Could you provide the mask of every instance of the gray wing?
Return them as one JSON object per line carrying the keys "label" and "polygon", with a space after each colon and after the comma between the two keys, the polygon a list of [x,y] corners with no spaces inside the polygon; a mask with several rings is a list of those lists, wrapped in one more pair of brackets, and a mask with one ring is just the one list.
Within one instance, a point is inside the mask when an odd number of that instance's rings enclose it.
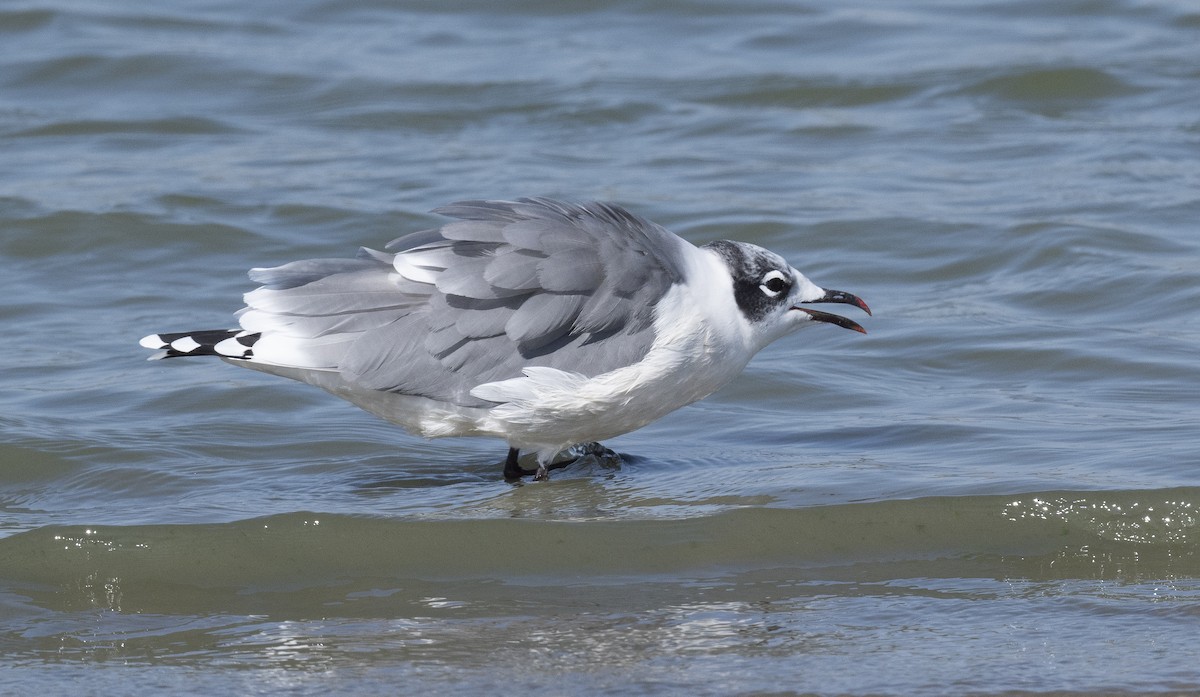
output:
{"label": "gray wing", "polygon": [[[613,205],[600,203],[570,204],[544,199],[523,199],[516,201],[464,201],[434,211],[458,219],[438,229],[398,238],[386,247],[393,254],[369,251],[327,277],[309,267],[297,266],[289,273],[256,272],[273,302],[285,307],[290,322],[324,343],[326,355],[346,380],[365,388],[418,395],[469,406],[490,404],[469,394],[476,385],[519,376],[525,366],[545,366],[592,376],[641,360],[654,340],[654,307],[672,284],[682,281],[681,257],[694,247],[668,231]],[[324,294],[321,283],[339,291]]]}

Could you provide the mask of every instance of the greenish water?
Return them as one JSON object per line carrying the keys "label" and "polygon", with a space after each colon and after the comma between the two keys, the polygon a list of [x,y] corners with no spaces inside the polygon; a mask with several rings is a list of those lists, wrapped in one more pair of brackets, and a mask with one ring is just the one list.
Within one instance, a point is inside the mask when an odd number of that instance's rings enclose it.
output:
{"label": "greenish water", "polygon": [[[17,2],[0,13],[0,694],[407,694],[782,694],[861,695],[1190,694],[1200,690],[1200,455],[1200,50],[1200,11],[1186,3],[438,3],[314,2],[129,4],[99,2]],[[426,210],[460,198],[532,195],[616,201],[700,244],[720,237],[756,242],[782,253],[816,282],[860,294],[876,310],[865,336],[819,327],[769,346],[728,389],[608,445],[623,455],[619,467],[593,463],[556,472],[549,483],[509,486],[498,475],[504,444],[475,440],[419,441],[315,389],[213,362],[146,363],[136,340],[147,332],[226,326],[250,285],[244,271],[302,258],[343,256],[437,222]]]}

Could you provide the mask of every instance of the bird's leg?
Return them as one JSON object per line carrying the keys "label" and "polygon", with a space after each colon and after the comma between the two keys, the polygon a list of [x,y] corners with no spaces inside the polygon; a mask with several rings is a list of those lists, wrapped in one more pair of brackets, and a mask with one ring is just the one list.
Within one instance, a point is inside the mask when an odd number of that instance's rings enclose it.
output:
{"label": "bird's leg", "polygon": [[518,480],[525,476],[532,475],[534,481],[545,481],[549,479],[549,471],[564,468],[589,455],[599,459],[620,458],[615,452],[596,442],[590,442],[576,445],[562,452],[557,455],[567,455],[566,459],[543,462],[540,456],[537,469],[528,469],[521,467],[518,461],[519,449],[510,447],[504,467],[504,479],[511,481]]}
{"label": "bird's leg", "polygon": [[570,462],[545,464],[540,461],[537,469],[528,469],[521,467],[518,461],[519,453],[519,448],[510,447],[505,463],[503,473],[504,478],[509,481],[520,480],[523,476],[533,475],[535,481],[544,481],[548,479],[548,471],[566,466]]}
{"label": "bird's leg", "polygon": [[503,475],[506,480],[518,480],[524,476],[537,474],[542,470],[531,470],[520,467],[518,460],[519,449],[510,447],[505,463],[504,468]]}
{"label": "bird's leg", "polygon": [[537,458],[538,466],[533,477],[533,481],[540,482],[549,480],[549,470],[554,469],[559,469],[566,466],[572,461],[562,462],[554,462],[553,457],[545,452],[539,452]]}

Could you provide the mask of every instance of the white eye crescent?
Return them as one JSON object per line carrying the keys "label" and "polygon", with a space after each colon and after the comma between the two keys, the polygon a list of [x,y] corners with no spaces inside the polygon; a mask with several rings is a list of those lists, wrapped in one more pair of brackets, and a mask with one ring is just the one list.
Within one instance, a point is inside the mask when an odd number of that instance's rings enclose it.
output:
{"label": "white eye crescent", "polygon": [[763,278],[759,288],[767,297],[774,298],[779,296],[788,290],[790,286],[790,281],[787,275],[778,270],[770,270]]}

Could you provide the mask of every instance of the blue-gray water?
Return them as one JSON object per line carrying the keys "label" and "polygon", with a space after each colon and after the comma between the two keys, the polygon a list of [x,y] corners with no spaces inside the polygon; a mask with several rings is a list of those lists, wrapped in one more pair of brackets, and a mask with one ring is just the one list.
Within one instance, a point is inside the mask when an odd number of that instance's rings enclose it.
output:
{"label": "blue-gray water", "polygon": [[[1193,693],[1200,685],[1200,7],[1188,2],[474,2],[284,1],[147,3],[15,0],[0,5],[0,694],[692,694],[952,695]],[[819,326],[772,345],[725,391],[611,443],[625,463],[564,469],[546,484],[506,485],[498,475],[503,443],[417,440],[315,389],[211,361],[146,362],[136,340],[147,332],[228,326],[252,266],[344,255],[437,222],[425,211],[454,199],[531,195],[616,201],[698,243],[726,236],[775,248],[819,283],[861,294],[875,311],[866,336]]]}

